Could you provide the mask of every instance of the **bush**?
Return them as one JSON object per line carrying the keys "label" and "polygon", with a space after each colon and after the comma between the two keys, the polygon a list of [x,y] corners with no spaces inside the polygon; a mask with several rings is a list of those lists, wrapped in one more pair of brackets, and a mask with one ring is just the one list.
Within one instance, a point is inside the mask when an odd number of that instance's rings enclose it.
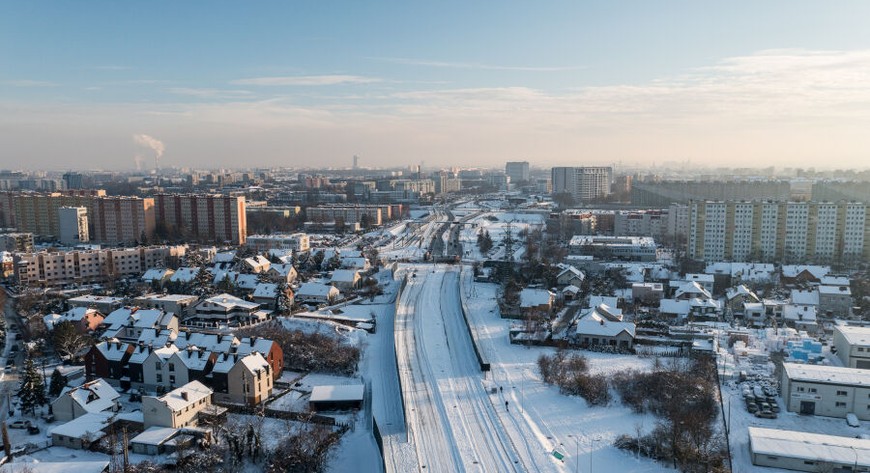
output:
{"label": "bush", "polygon": [[590,405],[606,405],[611,399],[606,378],[593,376],[588,374],[588,360],[584,356],[577,354],[567,355],[566,351],[560,350],[551,356],[541,355],[538,360],[538,368],[545,383],[558,386],[563,394],[582,396]]}

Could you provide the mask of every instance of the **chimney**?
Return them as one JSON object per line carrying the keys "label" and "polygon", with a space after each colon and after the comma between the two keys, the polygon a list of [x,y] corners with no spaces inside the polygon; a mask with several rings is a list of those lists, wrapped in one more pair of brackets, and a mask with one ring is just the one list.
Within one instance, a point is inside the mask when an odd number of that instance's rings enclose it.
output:
{"label": "chimney", "polygon": [[182,391],[181,394],[182,399],[188,402],[189,398],[187,391]]}

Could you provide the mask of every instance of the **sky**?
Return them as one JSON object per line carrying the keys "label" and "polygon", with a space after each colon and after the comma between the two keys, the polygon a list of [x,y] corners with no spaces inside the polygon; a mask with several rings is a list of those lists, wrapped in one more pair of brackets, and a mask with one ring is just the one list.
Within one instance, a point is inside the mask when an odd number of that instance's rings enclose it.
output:
{"label": "sky", "polygon": [[867,168],[870,163],[870,1],[768,1],[467,1],[409,2],[387,1],[74,1],[0,2],[0,169],[128,169],[152,163],[155,151],[141,135],[153,138],[163,149],[160,167],[350,167],[353,155],[360,155],[360,166],[503,166],[504,161],[527,160],[534,166],[571,165],[652,165],[675,161],[697,166]]}

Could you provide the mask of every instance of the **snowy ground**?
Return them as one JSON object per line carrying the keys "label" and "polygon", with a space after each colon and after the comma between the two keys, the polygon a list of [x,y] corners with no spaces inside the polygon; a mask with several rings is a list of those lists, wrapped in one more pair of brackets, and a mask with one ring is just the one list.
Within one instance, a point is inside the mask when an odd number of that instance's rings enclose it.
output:
{"label": "snowy ground", "polygon": [[[485,259],[503,259],[505,255],[505,247],[498,245],[504,238],[509,227],[515,241],[513,254],[514,260],[519,260],[524,254],[524,243],[519,236],[520,232],[524,230],[530,231],[543,228],[544,224],[544,216],[539,213],[505,212],[483,212],[474,214],[460,232],[460,240],[466,253],[464,259],[470,261],[481,261]],[[479,232],[484,230],[488,232],[495,245],[488,255],[482,255],[479,251],[477,245],[477,236]]]}
{"label": "snowy ground", "polygon": [[[638,459],[612,446],[613,439],[622,434],[634,434],[637,428],[647,432],[655,426],[655,417],[636,414],[616,401],[607,407],[589,407],[582,398],[560,395],[557,388],[543,384],[538,374],[536,364],[537,358],[544,353],[553,353],[551,348],[527,347],[510,344],[508,340],[509,322],[500,318],[495,300],[496,285],[473,282],[469,268],[465,268],[462,280],[462,295],[465,299],[468,314],[475,328],[480,348],[493,367],[488,381],[505,389],[497,398],[510,402],[510,412],[499,411],[499,415],[517,449],[527,471],[608,471],[632,473],[673,471],[665,466],[643,458]],[[590,352],[582,352],[589,359],[592,372],[609,373],[632,368],[641,370],[650,368],[653,360],[627,355],[613,355]],[[555,449],[566,455],[564,464],[555,460],[550,453]]]}

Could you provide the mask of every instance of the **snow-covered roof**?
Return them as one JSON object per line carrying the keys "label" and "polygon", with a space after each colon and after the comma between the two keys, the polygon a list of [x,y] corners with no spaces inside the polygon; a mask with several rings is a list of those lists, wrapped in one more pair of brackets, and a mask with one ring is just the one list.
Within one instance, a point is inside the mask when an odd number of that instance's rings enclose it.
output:
{"label": "snow-covered roof", "polygon": [[152,426],[130,440],[130,444],[137,444],[158,446],[162,445],[172,438],[178,433],[179,429],[167,427]]}
{"label": "snow-covered roof", "polygon": [[68,299],[66,302],[76,304],[94,304],[98,303],[119,304],[123,302],[124,298],[122,297],[102,296],[89,294],[91,295],[84,295]]}
{"label": "snow-covered roof", "polygon": [[820,279],[820,284],[824,286],[850,286],[850,279],[845,276],[830,276],[825,276]]}
{"label": "snow-covered roof", "polygon": [[791,291],[791,301],[793,304],[808,305],[819,305],[819,295],[818,291],[814,290],[800,290],[796,289]]}
{"label": "snow-covered roof", "polygon": [[334,294],[339,292],[338,289],[333,286],[318,283],[308,282],[300,285],[296,292],[296,296],[303,298],[307,296],[314,296],[325,297],[332,292]]}
{"label": "snow-covered roof", "polygon": [[635,324],[613,320],[606,313],[599,310],[599,308],[594,308],[577,321],[575,330],[578,335],[593,335],[610,337],[614,337],[625,330],[632,338],[635,336]]}
{"label": "snow-covered roof", "polygon": [[76,387],[70,388],[66,388],[61,392],[61,397],[65,396],[69,397],[78,404],[87,412],[92,413],[100,412],[112,409],[115,405],[115,401],[120,397],[119,393],[103,379],[97,379]]}
{"label": "snow-covered roof", "polygon": [[69,321],[75,323],[77,323],[86,318],[91,318],[99,316],[100,318],[104,317],[97,310],[83,307],[75,307],[61,314],[49,314],[43,317],[43,320],[48,330],[52,330],[54,326],[64,321]]}
{"label": "snow-covered roof", "polygon": [[569,285],[564,288],[560,291],[564,294],[571,294],[575,295],[579,293],[581,289],[574,285]]}
{"label": "snow-covered roof", "polygon": [[830,366],[788,363],[783,363],[783,368],[791,381],[800,381],[827,384],[834,384],[854,386],[870,386],[870,370]]}
{"label": "snow-covered roof", "polygon": [[353,283],[357,278],[358,280],[359,273],[357,270],[349,269],[341,269],[333,271],[331,279],[332,282]]}
{"label": "snow-covered roof", "polygon": [[261,255],[255,255],[255,256],[244,259],[245,264],[251,268],[255,270],[267,269],[271,263],[268,259]]}
{"label": "snow-covered roof", "polygon": [[557,277],[561,278],[564,275],[569,275],[572,277],[577,277],[581,279],[581,280],[585,279],[585,274],[578,269],[570,265],[566,265],[558,275]]}
{"label": "snow-covered roof", "polygon": [[223,353],[228,352],[233,345],[238,343],[238,339],[231,335],[202,333],[200,332],[190,332],[182,331],[175,340],[175,344],[179,349],[183,350],[190,346],[194,346],[204,350]]}
{"label": "snow-covered roof", "polygon": [[712,274],[692,273],[688,273],[690,274],[686,274],[684,280],[687,281],[695,281],[705,283],[714,283],[714,278]]}
{"label": "snow-covered roof", "polygon": [[364,385],[360,384],[353,385],[329,385],[313,386],[309,400],[312,402],[331,402],[354,401],[362,401],[364,396]]}
{"label": "snow-covered roof", "polygon": [[341,257],[341,266],[345,268],[358,268],[363,269],[367,267],[369,263],[367,259],[363,257]]}
{"label": "snow-covered roof", "polygon": [[659,308],[661,313],[672,314],[676,314],[682,316],[688,315],[690,308],[688,300],[661,299]]}
{"label": "snow-covered roof", "polygon": [[192,282],[197,276],[201,268],[195,267],[181,267],[173,273],[169,280],[173,282],[178,282],[187,283]]}
{"label": "snow-covered roof", "polygon": [[148,282],[155,281],[161,281],[167,277],[173,275],[174,271],[170,269],[164,268],[153,268],[147,270],[143,275],[141,279]]}
{"label": "snow-covered roof", "polygon": [[168,314],[159,309],[141,309],[137,307],[122,307],[108,314],[102,322],[112,329],[116,329],[129,325],[131,321],[137,328],[144,328],[153,327],[159,324],[167,324],[171,319],[173,315],[165,316]]}
{"label": "snow-covered roof", "polygon": [[848,344],[856,346],[870,346],[870,327],[847,326],[843,325],[834,326],[834,330],[840,333],[844,338]]}
{"label": "snow-covered roof", "polygon": [[726,291],[726,297],[729,301],[739,296],[743,296],[747,297],[751,300],[756,301],[760,301],[756,294],[744,285],[737,285],[739,286],[728,288]]}
{"label": "snow-covered roof", "polygon": [[251,354],[239,356],[235,356],[232,354],[219,354],[213,368],[213,372],[222,373],[228,373],[237,363],[241,363],[246,367],[248,371],[253,373],[260,369],[265,369],[269,366],[268,363],[263,356],[258,353],[251,353]]}
{"label": "snow-covered roof", "polygon": [[26,471],[33,473],[67,473],[72,470],[78,473],[102,473],[107,470],[109,464],[109,460],[84,460],[78,461],[66,459],[62,461],[40,461],[14,462],[5,464],[0,467],[0,473],[19,473]]}
{"label": "snow-covered roof", "polygon": [[253,293],[253,297],[258,298],[276,298],[278,294],[278,285],[273,283],[259,283],[255,288]]}
{"label": "snow-covered roof", "polygon": [[[258,275],[254,274],[241,274],[235,273],[233,282],[236,287],[241,289],[248,290],[254,290],[259,283]],[[227,273],[232,274],[233,272]]]}
{"label": "snow-covered roof", "polygon": [[[616,310],[618,303],[618,297],[614,296],[596,295],[590,295],[589,298],[588,308],[593,308],[598,306],[604,304]],[[620,315],[622,310],[619,310]]]}
{"label": "snow-covered roof", "polygon": [[212,389],[198,381],[194,380],[167,393],[157,399],[163,403],[174,412],[178,412],[183,410],[189,406],[195,405],[201,400],[210,397],[213,393]]}
{"label": "snow-covered roof", "polygon": [[755,454],[793,458],[807,461],[846,465],[870,466],[870,440],[847,437],[755,427],[748,427],[751,451]]}
{"label": "snow-covered roof", "polygon": [[183,350],[176,352],[173,356],[189,370],[199,371],[203,371],[208,363],[210,356],[210,352],[205,349],[201,349],[192,345]]}
{"label": "snow-covered roof", "polygon": [[286,276],[294,271],[293,265],[289,263],[284,263],[280,264],[272,264],[268,272],[273,272],[281,276]]}
{"label": "snow-covered roof", "polygon": [[265,357],[272,349],[275,342],[269,339],[253,337],[246,337],[238,340],[238,343],[234,344],[236,353],[243,355],[246,355],[254,352],[259,353]]}
{"label": "snow-covered roof", "polygon": [[238,307],[245,309],[255,309],[259,308],[259,304],[241,299],[232,295],[224,293],[205,299],[203,302],[223,307],[229,310],[232,310]]}
{"label": "snow-covered roof", "polygon": [[536,307],[550,304],[554,295],[549,290],[536,288],[523,288],[520,293],[520,307],[527,308]]}
{"label": "snow-covered roof", "polygon": [[679,298],[684,295],[689,294],[687,295],[697,294],[702,296],[706,298],[712,298],[711,294],[705,289],[696,281],[692,281],[690,282],[686,282],[678,287],[675,293],[675,298]]}
{"label": "snow-covered roof", "polygon": [[72,438],[94,440],[102,438],[105,434],[101,431],[111,423],[111,418],[112,414],[103,412],[98,413],[88,413],[64,424],[58,426],[51,429],[52,435],[59,435]]}
{"label": "snow-covered roof", "polygon": [[103,356],[105,358],[110,361],[120,361],[126,354],[129,344],[123,343],[116,339],[110,339],[108,340],[94,345],[94,348],[98,350]]}
{"label": "snow-covered roof", "polygon": [[819,279],[829,274],[832,269],[828,266],[800,265],[783,265],[781,270],[784,277],[790,278],[794,278],[804,271],[809,272],[814,278]]}
{"label": "snow-covered roof", "polygon": [[817,289],[819,294],[830,295],[834,295],[851,296],[851,290],[849,285],[837,286],[824,285],[820,285]]}
{"label": "snow-covered roof", "polygon": [[236,251],[228,251],[216,253],[212,259],[212,263],[228,263],[232,262],[236,254]]}

